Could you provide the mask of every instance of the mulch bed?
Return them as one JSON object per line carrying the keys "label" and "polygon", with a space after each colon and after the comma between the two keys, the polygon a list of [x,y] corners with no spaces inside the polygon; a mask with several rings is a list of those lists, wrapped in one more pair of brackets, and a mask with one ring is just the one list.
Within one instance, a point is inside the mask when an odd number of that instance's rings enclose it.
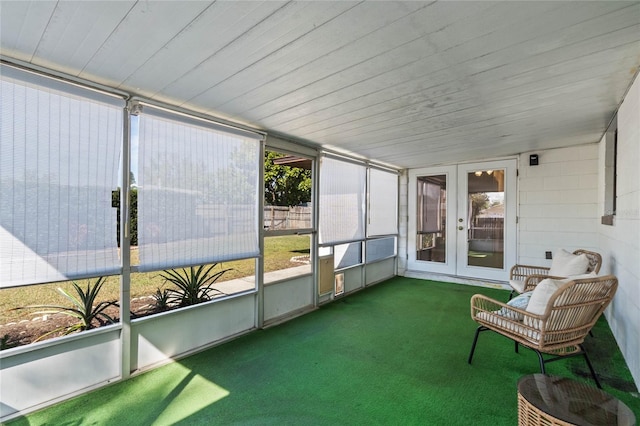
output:
{"label": "mulch bed", "polygon": [[[46,315],[35,316],[30,320],[26,319],[16,322],[0,325],[0,339],[2,339],[2,349],[7,349],[18,346],[26,345],[34,342],[41,336],[58,328],[69,326],[75,323],[76,319],[63,314]],[[137,298],[131,300],[131,312],[138,317],[153,314],[152,307],[153,299],[149,297]],[[109,307],[105,311],[109,316],[115,319],[119,319],[119,308],[115,307]],[[62,336],[64,333],[61,331],[44,336],[40,341]],[[95,326],[100,325],[96,323]]]}

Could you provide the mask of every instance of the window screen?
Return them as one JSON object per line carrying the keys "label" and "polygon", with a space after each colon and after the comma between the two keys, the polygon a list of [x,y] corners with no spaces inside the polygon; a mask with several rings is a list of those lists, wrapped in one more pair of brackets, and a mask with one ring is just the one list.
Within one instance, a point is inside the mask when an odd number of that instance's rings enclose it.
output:
{"label": "window screen", "polygon": [[395,256],[396,254],[396,237],[389,237],[385,238],[381,238],[369,240],[366,241],[365,249],[366,255],[366,262],[368,263],[373,262]]}
{"label": "window screen", "polygon": [[112,208],[112,193],[118,185],[120,155],[122,144],[124,100],[3,65],[1,69],[0,156],[0,288],[113,274],[120,272],[117,243],[116,209]]}
{"label": "window screen", "polygon": [[397,213],[398,197],[398,179],[397,174],[372,168],[369,171],[369,197],[368,222],[367,232],[368,236],[379,236],[384,235],[397,234],[398,212]]}
{"label": "window screen", "polygon": [[258,256],[259,252],[258,240],[259,224],[258,215],[260,155],[259,135],[236,129],[225,129],[209,123],[146,106],[139,118],[138,211],[138,234],[141,271],[156,270]]}
{"label": "window screen", "polygon": [[354,243],[343,244],[334,246],[334,268],[337,270],[362,264],[362,242],[356,242]]}
{"label": "window screen", "polygon": [[321,162],[319,188],[319,232],[321,244],[329,244],[354,241],[364,239],[364,222],[365,200],[366,166],[356,164],[327,157],[323,157]]}

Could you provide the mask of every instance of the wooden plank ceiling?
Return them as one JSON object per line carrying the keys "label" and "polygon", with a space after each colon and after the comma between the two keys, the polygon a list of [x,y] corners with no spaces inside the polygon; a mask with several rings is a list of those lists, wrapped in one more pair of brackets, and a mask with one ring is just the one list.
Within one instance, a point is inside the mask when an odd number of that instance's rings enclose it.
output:
{"label": "wooden plank ceiling", "polygon": [[156,100],[234,121],[283,136],[405,168],[506,156],[533,150],[597,142],[640,66],[640,2],[634,1],[395,2],[169,1],[0,1],[0,53],[5,60],[36,65]]}

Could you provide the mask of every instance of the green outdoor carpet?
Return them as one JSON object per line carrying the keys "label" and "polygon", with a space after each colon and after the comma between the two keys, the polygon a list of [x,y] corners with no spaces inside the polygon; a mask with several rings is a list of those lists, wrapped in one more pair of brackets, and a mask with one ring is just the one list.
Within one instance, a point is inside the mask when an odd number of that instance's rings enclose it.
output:
{"label": "green outdoor carpet", "polygon": [[[470,318],[469,299],[473,293],[482,293],[505,301],[509,295],[505,291],[397,277],[339,300],[309,314],[270,329],[253,332],[230,342],[141,375],[18,419],[10,425],[170,425],[517,425],[517,381],[521,376],[539,372],[537,356],[523,347],[517,355],[512,341],[491,332],[481,333],[472,366],[466,363],[476,326]],[[624,401],[639,417],[640,403],[633,381],[604,319],[597,324],[586,343],[605,390]],[[581,357],[549,363],[548,373],[593,383]]]}

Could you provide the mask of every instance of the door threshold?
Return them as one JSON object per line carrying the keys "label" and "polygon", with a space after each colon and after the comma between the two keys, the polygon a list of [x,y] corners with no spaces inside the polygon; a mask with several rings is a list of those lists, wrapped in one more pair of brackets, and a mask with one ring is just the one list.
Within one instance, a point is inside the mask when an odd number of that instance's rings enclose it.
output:
{"label": "door threshold", "polygon": [[507,282],[501,281],[482,279],[480,278],[464,277],[453,275],[435,273],[422,271],[410,270],[406,270],[403,275],[404,276],[410,278],[414,278],[428,280],[448,282],[459,284],[498,289],[508,290],[512,289]]}

